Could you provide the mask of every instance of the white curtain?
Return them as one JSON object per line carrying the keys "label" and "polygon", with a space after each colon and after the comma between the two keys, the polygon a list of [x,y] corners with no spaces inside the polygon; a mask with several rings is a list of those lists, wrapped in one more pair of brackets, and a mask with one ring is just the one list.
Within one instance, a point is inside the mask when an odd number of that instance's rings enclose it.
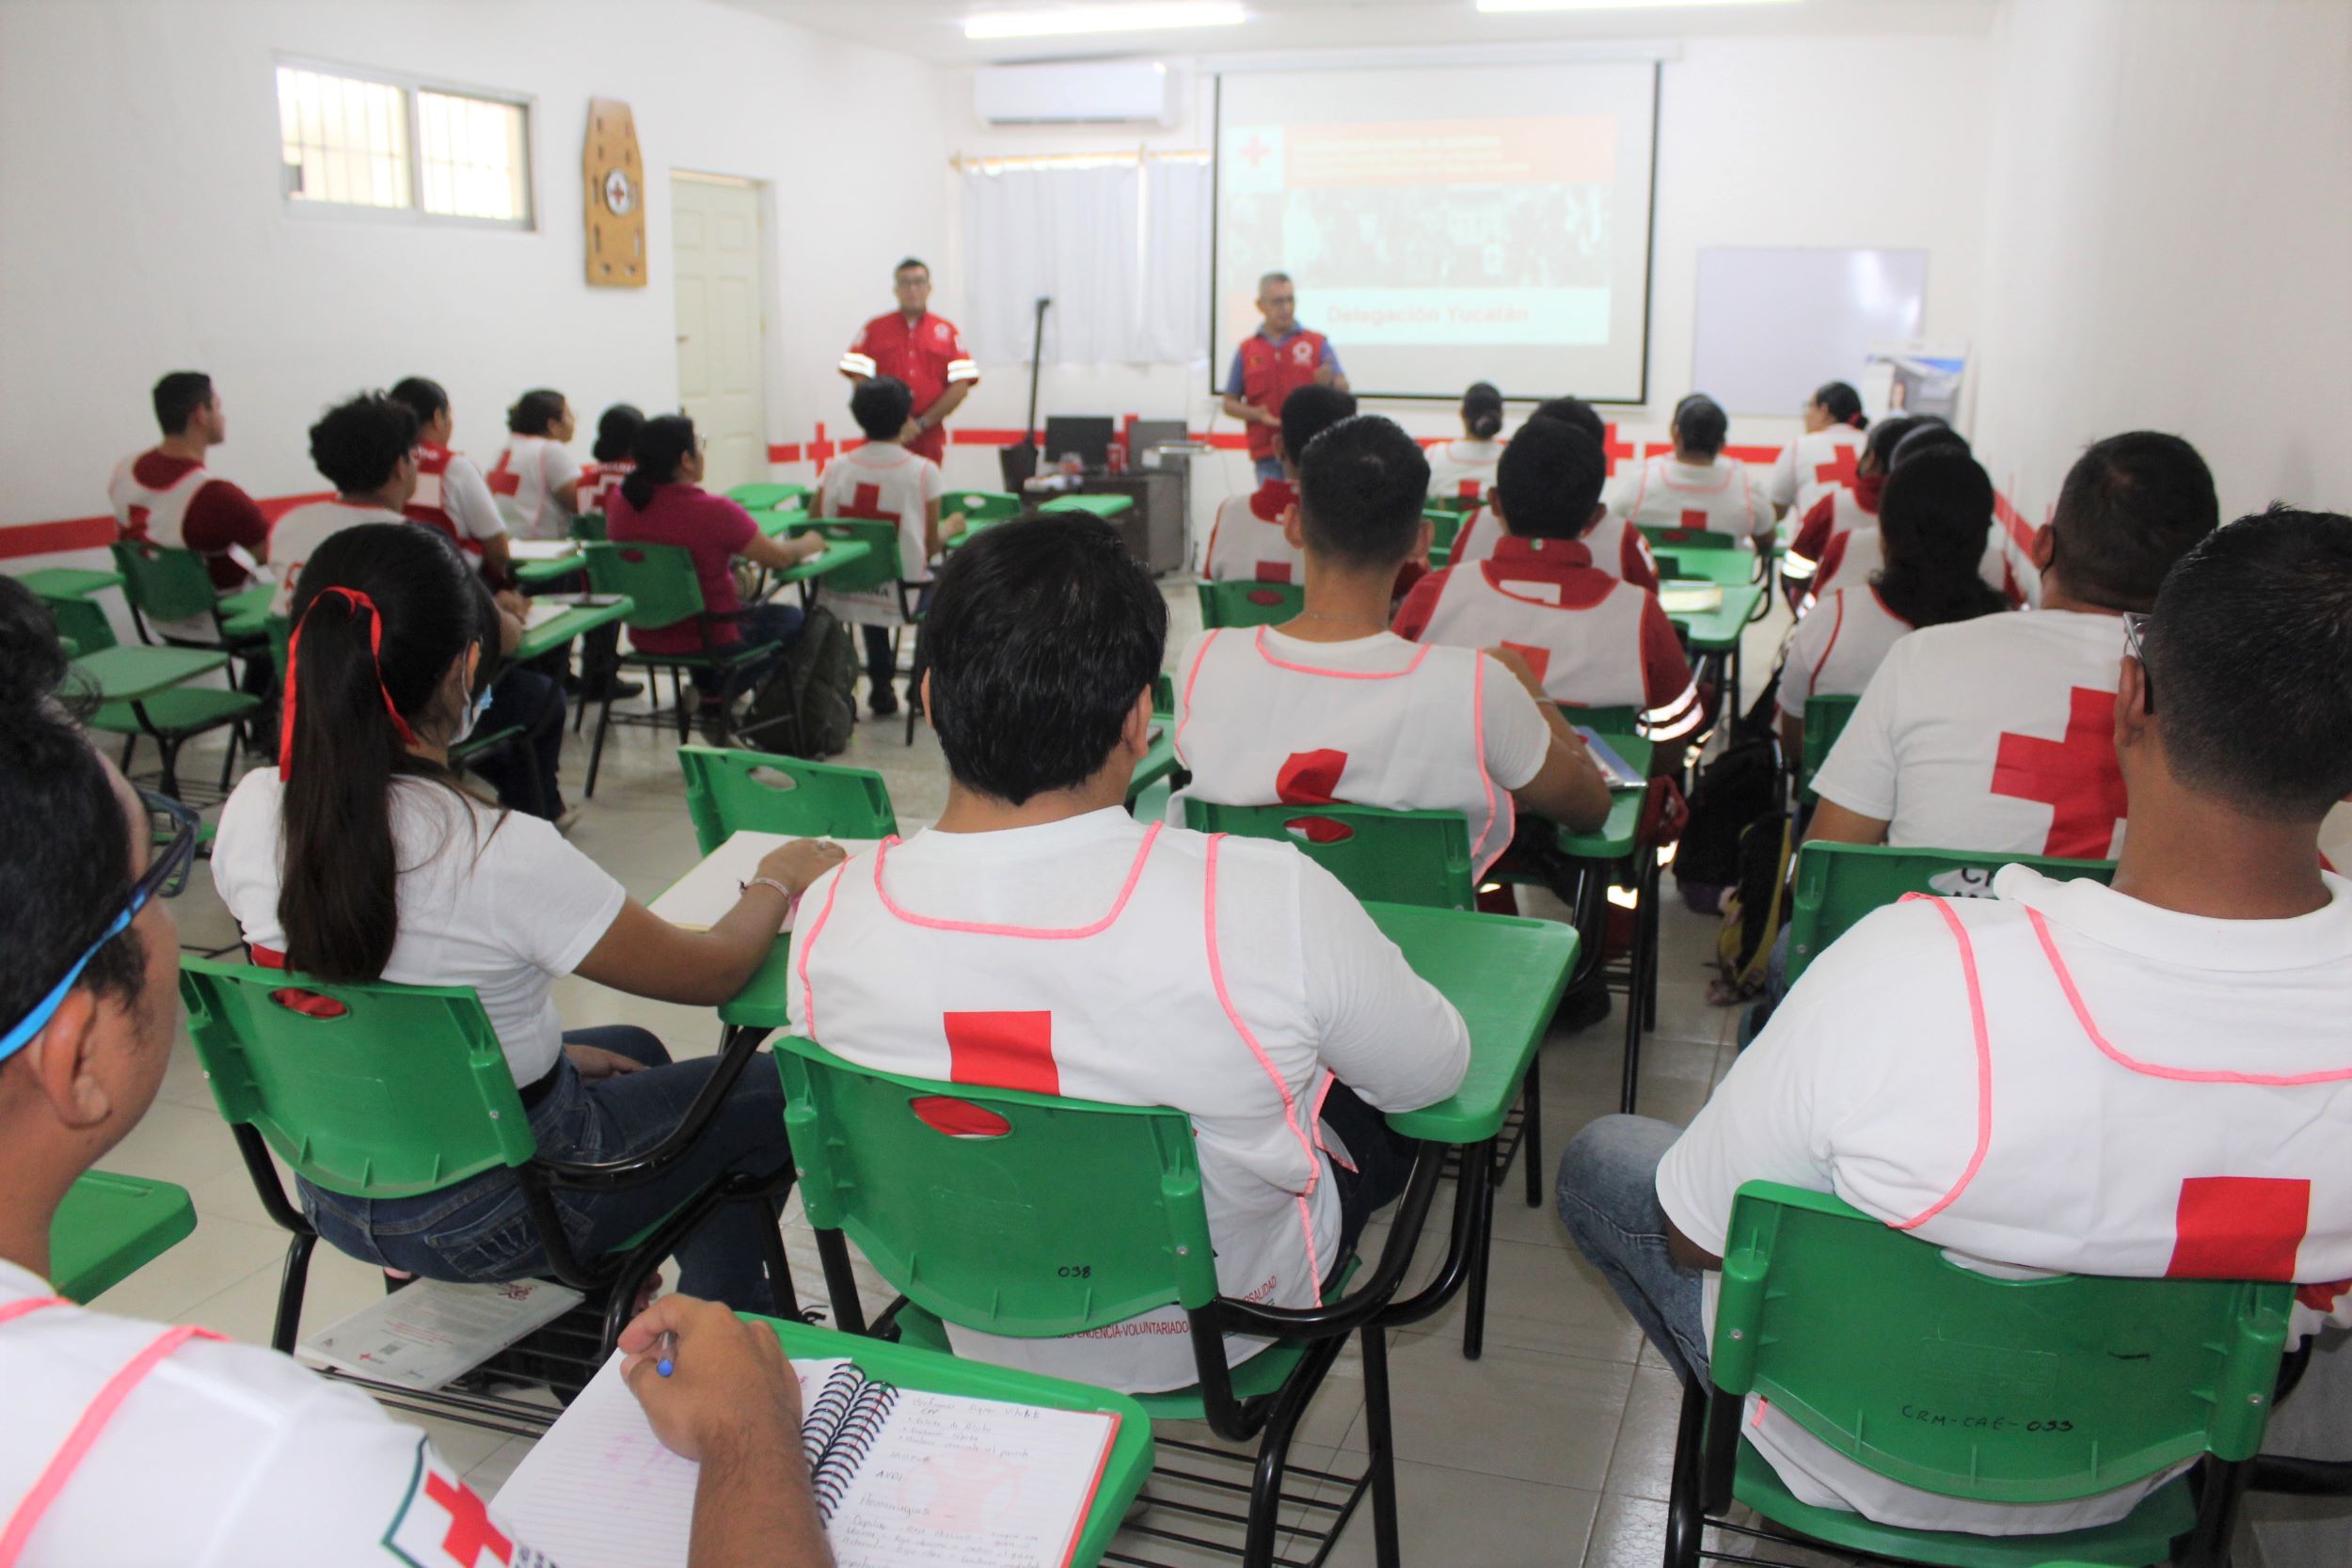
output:
{"label": "white curtain", "polygon": [[1210,182],[1206,165],[1158,161],[1141,169],[1132,164],[968,171],[964,180],[966,325],[969,347],[983,364],[1023,363],[1029,357],[1036,298],[1050,296],[1043,344],[1043,360],[1059,364],[1187,363],[1205,354]]}
{"label": "white curtain", "polygon": [[1137,313],[1137,358],[1148,362],[1187,364],[1202,361],[1208,353],[1210,276],[1209,271],[1213,183],[1208,162],[1158,160],[1147,165],[1142,234],[1143,277]]}

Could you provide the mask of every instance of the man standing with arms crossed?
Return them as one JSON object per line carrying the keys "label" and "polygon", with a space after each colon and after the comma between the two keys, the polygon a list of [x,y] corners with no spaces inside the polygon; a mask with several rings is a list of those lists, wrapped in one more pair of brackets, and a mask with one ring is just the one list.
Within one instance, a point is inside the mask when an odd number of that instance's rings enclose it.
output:
{"label": "man standing with arms crossed", "polygon": [[902,380],[913,393],[914,408],[900,439],[907,450],[944,465],[946,439],[943,421],[961,404],[979,377],[977,365],[969,356],[953,324],[927,310],[932,282],[926,263],[910,256],[895,268],[894,288],[898,309],[870,320],[858,332],[836,368],[857,383],[881,375]]}
{"label": "man standing with arms crossed", "polygon": [[1327,339],[1296,324],[1295,285],[1285,272],[1269,272],[1261,277],[1256,304],[1263,319],[1261,327],[1237,349],[1223,390],[1223,411],[1243,423],[1259,483],[1283,478],[1282,460],[1277,447],[1282,402],[1298,387],[1317,383],[1348,391],[1349,384]]}

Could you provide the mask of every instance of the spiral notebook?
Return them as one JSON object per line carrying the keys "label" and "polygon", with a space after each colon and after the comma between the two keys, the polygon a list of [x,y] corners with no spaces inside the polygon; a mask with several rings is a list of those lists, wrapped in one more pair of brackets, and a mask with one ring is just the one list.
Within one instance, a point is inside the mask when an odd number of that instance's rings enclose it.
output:
{"label": "spiral notebook", "polygon": [[[870,1377],[849,1360],[794,1361],[803,1391],[803,1449],[837,1568],[1064,1568],[1072,1560],[1117,1435],[1118,1418],[907,1389]],[[660,1446],[613,1357],[524,1460],[496,1497],[492,1511],[518,1537],[565,1568],[686,1568],[697,1466]]]}

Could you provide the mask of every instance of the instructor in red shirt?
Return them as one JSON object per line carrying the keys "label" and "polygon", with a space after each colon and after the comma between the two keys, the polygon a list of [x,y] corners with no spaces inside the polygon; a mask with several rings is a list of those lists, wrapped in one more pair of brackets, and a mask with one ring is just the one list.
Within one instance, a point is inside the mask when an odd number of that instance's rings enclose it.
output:
{"label": "instructor in red shirt", "polygon": [[1233,357],[1223,395],[1223,411],[1243,422],[1257,478],[1261,483],[1283,479],[1282,457],[1277,447],[1282,402],[1298,387],[1316,383],[1348,390],[1350,386],[1335,353],[1326,337],[1296,325],[1295,286],[1287,274],[1276,271],[1261,277],[1256,303],[1263,319],[1260,330],[1243,342]]}
{"label": "instructor in red shirt", "polygon": [[904,382],[913,393],[914,409],[900,436],[904,448],[935,462],[944,462],[946,440],[944,421],[962,402],[978,378],[977,364],[968,356],[955,325],[926,309],[932,285],[926,262],[908,257],[894,271],[894,290],[899,308],[871,320],[860,329],[837,367],[854,382],[887,375]]}

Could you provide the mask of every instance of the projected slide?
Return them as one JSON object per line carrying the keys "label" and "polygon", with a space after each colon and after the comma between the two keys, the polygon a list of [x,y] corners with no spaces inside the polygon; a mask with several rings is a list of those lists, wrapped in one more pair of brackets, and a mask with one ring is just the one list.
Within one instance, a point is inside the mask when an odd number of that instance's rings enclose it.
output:
{"label": "projected slide", "polygon": [[1359,394],[1452,398],[1471,380],[1491,380],[1510,397],[1580,396],[1629,401],[1643,396],[1654,71],[1647,63],[1232,73],[1219,77],[1214,372],[1221,380],[1234,345],[1259,324],[1253,302],[1260,275],[1283,270],[1295,281],[1301,322],[1330,338]]}

